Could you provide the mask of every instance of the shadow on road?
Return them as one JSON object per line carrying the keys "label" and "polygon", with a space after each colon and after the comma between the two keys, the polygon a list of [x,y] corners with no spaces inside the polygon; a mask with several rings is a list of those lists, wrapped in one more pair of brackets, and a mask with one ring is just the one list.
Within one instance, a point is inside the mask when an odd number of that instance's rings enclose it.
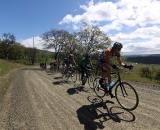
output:
{"label": "shadow on road", "polygon": [[59,81],[54,81],[53,84],[56,85],[61,85],[69,82],[65,81],[66,80],[57,80]]}
{"label": "shadow on road", "polygon": [[120,121],[131,122],[135,120],[135,117],[133,113],[129,111],[127,111],[121,108],[116,106],[112,106],[109,108],[108,109],[108,104],[114,104],[114,102],[107,100],[108,101],[103,101],[103,99],[96,98],[98,99],[93,98],[94,101],[91,101],[90,99],[92,98],[88,98],[89,100],[92,103],[89,105],[84,105],[77,110],[77,116],[79,120],[80,123],[84,125],[84,130],[95,130],[99,128],[99,129],[103,129],[105,126],[104,127],[104,122],[108,122],[106,121],[111,120],[117,123],[118,123],[122,122]]}
{"label": "shadow on road", "polygon": [[64,77],[60,76],[56,76],[58,77],[54,77],[54,79],[62,79]]}
{"label": "shadow on road", "polygon": [[67,91],[68,94],[70,95],[77,94],[81,92],[89,92],[89,90],[84,87],[80,85],[78,86],[74,86],[73,88],[69,88]]}
{"label": "shadow on road", "polygon": [[35,70],[39,71],[43,69],[36,67],[28,67],[26,68],[22,68],[22,70]]}

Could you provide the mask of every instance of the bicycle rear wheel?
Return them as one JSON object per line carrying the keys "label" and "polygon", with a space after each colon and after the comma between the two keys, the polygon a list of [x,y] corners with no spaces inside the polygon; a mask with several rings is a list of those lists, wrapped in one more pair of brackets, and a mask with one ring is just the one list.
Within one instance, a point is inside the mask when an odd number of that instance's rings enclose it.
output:
{"label": "bicycle rear wheel", "polygon": [[95,78],[93,85],[94,91],[97,96],[101,98],[103,98],[105,95],[106,94],[104,89],[101,87],[99,83],[100,77],[96,77],[98,78]]}
{"label": "bicycle rear wheel", "polygon": [[117,100],[117,101],[121,107],[129,111],[131,111],[137,108],[138,104],[139,104],[139,100],[138,95],[136,91],[133,86],[126,82],[122,82],[122,83],[116,86],[115,92],[115,96]]}
{"label": "bicycle rear wheel", "polygon": [[91,89],[94,89],[94,84],[93,86],[94,82],[94,77],[91,75],[88,79],[88,84]]}
{"label": "bicycle rear wheel", "polygon": [[78,77],[78,75],[76,71],[71,74],[71,78],[72,82],[76,83],[75,82],[77,81]]}
{"label": "bicycle rear wheel", "polygon": [[64,81],[68,82],[69,81],[69,77],[70,77],[69,73],[64,74],[62,76]]}

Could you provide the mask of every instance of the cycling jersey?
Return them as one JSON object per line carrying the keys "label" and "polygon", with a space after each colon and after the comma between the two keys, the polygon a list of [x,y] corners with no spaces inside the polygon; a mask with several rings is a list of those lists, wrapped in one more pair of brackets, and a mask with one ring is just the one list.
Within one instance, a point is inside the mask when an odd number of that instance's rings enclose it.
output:
{"label": "cycling jersey", "polygon": [[111,48],[108,48],[104,50],[104,63],[111,64],[112,65],[113,63],[114,65],[117,60],[114,58],[120,57],[120,53],[115,54],[115,52],[114,54]]}

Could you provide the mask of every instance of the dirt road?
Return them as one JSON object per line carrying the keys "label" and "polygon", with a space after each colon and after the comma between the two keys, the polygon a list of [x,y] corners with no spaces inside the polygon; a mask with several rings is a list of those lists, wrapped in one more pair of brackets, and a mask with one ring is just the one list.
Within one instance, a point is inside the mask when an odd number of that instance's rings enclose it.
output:
{"label": "dirt road", "polygon": [[[53,74],[42,71],[36,68],[28,68],[19,70],[11,76],[10,85],[2,102],[0,108],[0,130],[96,130],[100,129],[109,130],[160,130],[160,90],[154,89],[146,88],[146,86],[140,86],[136,85],[136,89],[139,95],[140,103],[137,109],[131,112],[129,112],[120,108],[115,99],[111,99],[110,97],[106,97],[103,102],[107,101],[105,106],[104,103],[92,104],[91,100],[96,98],[92,90],[88,89],[84,90],[80,88],[76,88],[78,84],[74,85],[71,83],[67,83],[63,82],[59,74]],[[114,101],[113,105],[110,101]]]}

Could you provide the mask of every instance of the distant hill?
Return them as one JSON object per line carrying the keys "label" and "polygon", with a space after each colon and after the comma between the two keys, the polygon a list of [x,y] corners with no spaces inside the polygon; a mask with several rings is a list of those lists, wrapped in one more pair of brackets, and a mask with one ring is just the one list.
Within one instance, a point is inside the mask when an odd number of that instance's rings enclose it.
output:
{"label": "distant hill", "polygon": [[127,61],[132,62],[134,62],[146,64],[160,64],[160,54],[151,54],[149,55],[133,55],[125,56]]}

